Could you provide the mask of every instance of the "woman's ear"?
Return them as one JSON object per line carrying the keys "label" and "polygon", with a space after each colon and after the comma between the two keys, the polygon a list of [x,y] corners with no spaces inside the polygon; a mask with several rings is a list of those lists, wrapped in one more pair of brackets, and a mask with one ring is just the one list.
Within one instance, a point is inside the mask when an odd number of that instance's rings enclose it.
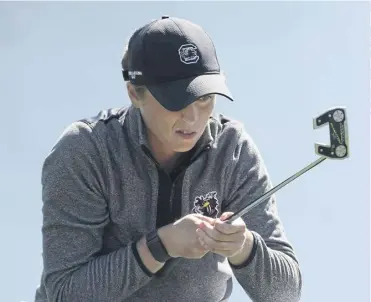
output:
{"label": "woman's ear", "polygon": [[134,86],[129,82],[128,81],[126,85],[127,87],[128,95],[134,107],[139,108],[141,107],[141,100],[139,99]]}

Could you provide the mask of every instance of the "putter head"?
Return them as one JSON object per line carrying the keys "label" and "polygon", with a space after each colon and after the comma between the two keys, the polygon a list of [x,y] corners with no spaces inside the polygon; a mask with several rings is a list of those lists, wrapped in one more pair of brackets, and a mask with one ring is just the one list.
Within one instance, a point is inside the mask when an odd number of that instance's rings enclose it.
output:
{"label": "putter head", "polygon": [[329,128],[330,136],[330,145],[325,145],[317,143],[315,145],[315,150],[316,154],[326,157],[330,159],[344,159],[349,157],[349,149],[348,126],[347,117],[345,107],[336,107],[328,110],[322,114],[314,118],[313,119],[313,128],[316,129],[328,124]]}

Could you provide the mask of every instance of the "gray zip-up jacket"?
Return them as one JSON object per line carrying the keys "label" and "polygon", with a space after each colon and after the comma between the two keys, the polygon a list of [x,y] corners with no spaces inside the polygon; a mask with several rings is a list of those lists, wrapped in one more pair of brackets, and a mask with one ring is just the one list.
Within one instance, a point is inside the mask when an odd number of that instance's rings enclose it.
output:
{"label": "gray zip-up jacket", "polygon": [[271,185],[266,169],[257,148],[240,123],[221,116],[211,118],[206,130],[188,162],[184,163],[171,176],[161,170],[151,156],[146,138],[146,131],[139,111],[133,107],[104,110],[94,118],[73,122],[63,133],[44,162],[42,173],[43,224],[42,228],[43,248],[43,271],[40,285],[36,292],[35,301],[40,302],[127,302],[146,301],[209,302],[227,301],[232,289],[231,278],[233,274],[251,299],[256,302],[284,302],[299,301],[302,283],[300,270],[293,248],[286,237],[278,214],[274,197],[256,207],[244,217],[248,228],[252,231],[255,239],[253,252],[247,262],[239,267],[232,267],[224,257],[209,252],[202,259],[194,260],[183,259],[167,276],[152,275],[143,265],[135,248],[135,241],[156,227],[193,212],[198,212],[215,217],[226,211],[237,211],[269,189]]}

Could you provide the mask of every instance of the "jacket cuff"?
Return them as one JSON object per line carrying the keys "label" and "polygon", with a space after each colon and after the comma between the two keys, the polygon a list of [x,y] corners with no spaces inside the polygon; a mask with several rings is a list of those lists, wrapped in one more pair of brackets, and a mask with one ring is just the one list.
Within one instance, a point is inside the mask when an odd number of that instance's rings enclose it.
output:
{"label": "jacket cuff", "polygon": [[236,269],[236,270],[244,268],[250,264],[254,258],[256,254],[257,248],[258,243],[256,235],[252,231],[253,239],[253,246],[251,252],[249,256],[243,263],[238,265],[234,265],[228,261],[232,269]]}
{"label": "jacket cuff", "polygon": [[151,277],[155,275],[150,271],[149,271],[142,261],[141,257],[140,257],[137,249],[136,242],[133,242],[132,244],[132,248],[133,254],[138,264],[145,274],[149,277]]}

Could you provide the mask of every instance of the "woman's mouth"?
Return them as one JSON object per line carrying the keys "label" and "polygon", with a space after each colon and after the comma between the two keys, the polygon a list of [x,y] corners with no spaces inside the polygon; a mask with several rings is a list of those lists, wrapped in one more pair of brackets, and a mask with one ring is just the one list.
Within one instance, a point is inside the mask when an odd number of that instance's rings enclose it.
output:
{"label": "woman's mouth", "polygon": [[184,139],[192,139],[196,134],[196,132],[195,131],[187,130],[176,130],[176,134],[183,138]]}

